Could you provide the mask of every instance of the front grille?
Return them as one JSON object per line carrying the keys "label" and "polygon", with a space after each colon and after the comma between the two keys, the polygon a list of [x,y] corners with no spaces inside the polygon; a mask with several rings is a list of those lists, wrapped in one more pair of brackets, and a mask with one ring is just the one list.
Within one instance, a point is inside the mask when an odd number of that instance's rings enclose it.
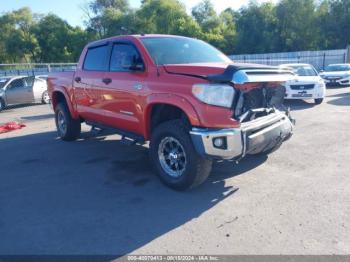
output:
{"label": "front grille", "polygon": [[315,85],[313,84],[309,84],[305,85],[292,85],[289,87],[293,90],[308,90],[313,89]]}

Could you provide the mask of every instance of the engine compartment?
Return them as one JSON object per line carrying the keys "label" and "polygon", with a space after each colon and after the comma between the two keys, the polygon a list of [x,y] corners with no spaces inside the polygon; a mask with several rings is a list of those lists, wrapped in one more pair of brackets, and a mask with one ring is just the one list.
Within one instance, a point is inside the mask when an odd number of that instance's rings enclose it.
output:
{"label": "engine compartment", "polygon": [[252,86],[248,86],[251,88],[238,88],[238,93],[233,104],[234,118],[238,119],[242,122],[250,121],[259,117],[265,116],[272,112],[276,109],[280,111],[287,111],[287,108],[283,105],[286,88],[282,84],[278,83],[257,83]]}

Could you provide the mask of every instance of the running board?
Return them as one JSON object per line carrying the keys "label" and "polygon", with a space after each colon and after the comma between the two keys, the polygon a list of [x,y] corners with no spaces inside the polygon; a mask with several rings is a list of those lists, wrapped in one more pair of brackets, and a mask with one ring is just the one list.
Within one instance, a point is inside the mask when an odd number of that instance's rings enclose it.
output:
{"label": "running board", "polygon": [[85,121],[86,124],[92,127],[91,131],[95,134],[100,134],[104,129],[122,136],[121,143],[127,145],[141,144],[145,144],[145,140],[143,136],[130,132],[116,128],[98,123],[90,121]]}

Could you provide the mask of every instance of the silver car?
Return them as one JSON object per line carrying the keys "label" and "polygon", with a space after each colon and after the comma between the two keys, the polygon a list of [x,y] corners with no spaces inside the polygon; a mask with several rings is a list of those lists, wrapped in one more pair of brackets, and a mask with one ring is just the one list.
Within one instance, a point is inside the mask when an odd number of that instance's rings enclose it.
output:
{"label": "silver car", "polygon": [[46,80],[42,77],[37,77],[31,76],[27,77],[21,76],[16,76],[14,77],[4,77],[0,78],[0,111],[11,105],[23,104],[32,103],[36,103],[40,102],[46,104],[50,102],[47,90],[47,84]]}

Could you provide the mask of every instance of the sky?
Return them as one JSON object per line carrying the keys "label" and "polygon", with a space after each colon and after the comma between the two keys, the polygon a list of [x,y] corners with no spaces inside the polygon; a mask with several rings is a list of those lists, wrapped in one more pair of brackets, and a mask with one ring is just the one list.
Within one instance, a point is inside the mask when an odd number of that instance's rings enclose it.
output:
{"label": "sky", "polygon": [[[70,24],[74,26],[84,26],[83,20],[86,20],[82,7],[87,5],[90,0],[22,0],[1,0],[0,9],[0,14],[27,6],[31,8],[34,13],[53,13],[57,15],[65,20]],[[218,13],[229,7],[230,7],[236,10],[243,6],[248,4],[249,0],[212,0],[216,10]],[[200,0],[179,0],[185,3],[188,13],[190,13],[193,6],[202,1]],[[140,7],[140,0],[129,0],[131,6],[135,8]],[[257,0],[257,2],[277,2],[277,0]]]}

